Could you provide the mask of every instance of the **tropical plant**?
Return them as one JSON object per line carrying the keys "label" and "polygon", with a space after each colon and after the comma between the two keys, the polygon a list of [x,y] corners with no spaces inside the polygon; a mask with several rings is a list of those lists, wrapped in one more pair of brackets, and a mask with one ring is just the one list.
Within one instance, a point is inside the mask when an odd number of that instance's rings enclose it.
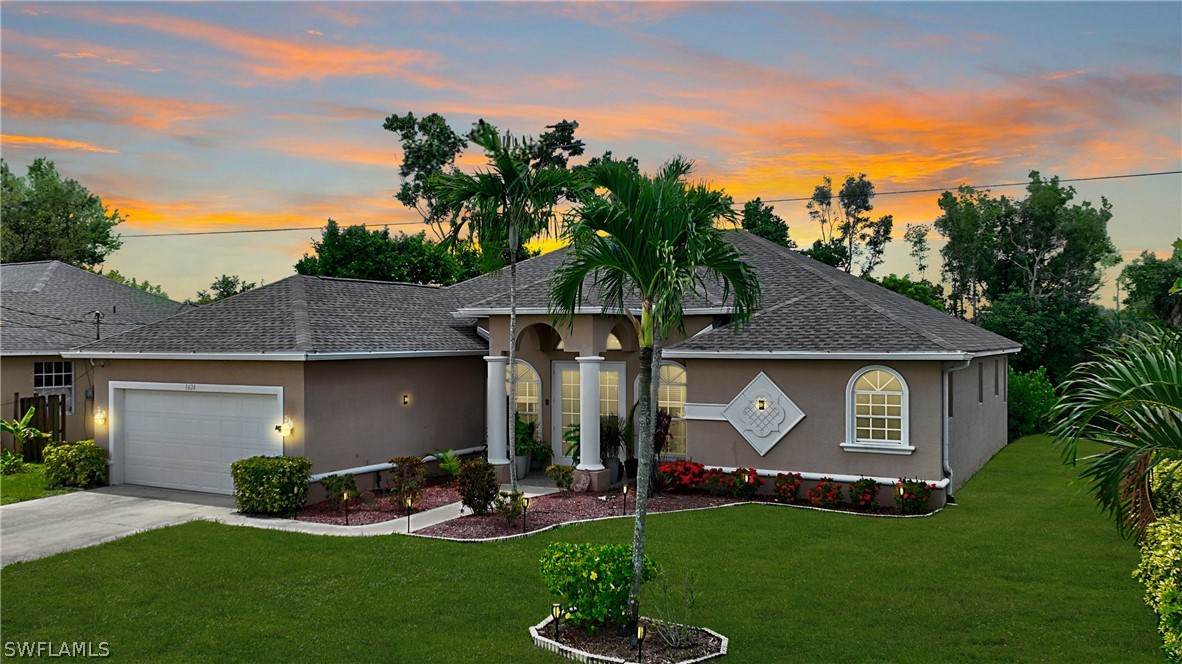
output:
{"label": "tropical plant", "polygon": [[36,409],[30,406],[22,418],[10,420],[0,420],[0,430],[13,436],[15,449],[23,453],[27,452],[25,444],[34,440],[52,438],[51,434],[45,433],[30,425]]}
{"label": "tropical plant", "polygon": [[580,462],[581,441],[580,438],[580,427],[576,423],[568,426],[564,429],[562,440],[563,444],[564,455],[571,457],[573,466],[578,466]]}
{"label": "tropical plant", "polygon": [[624,444],[626,432],[626,427],[619,416],[614,414],[601,416],[600,433],[600,451],[602,459],[617,458]]}
{"label": "tropical plant", "polygon": [[356,496],[358,492],[354,474],[345,474],[343,475],[330,475],[321,479],[321,485],[324,489],[326,493],[326,497],[339,508],[343,506],[348,496]]}
{"label": "tropical plant", "polygon": [[1056,423],[1051,431],[1060,447],[1065,463],[1078,464],[1079,440],[1092,440],[1107,446],[1105,451],[1085,457],[1081,477],[1087,480],[1101,507],[1114,518],[1122,534],[1135,533],[1140,537],[1153,518],[1148,485],[1149,474],[1162,462],[1182,459],[1182,330],[1153,328],[1117,340],[1092,360],[1076,366],[1061,388],[1062,398],[1052,411]]}
{"label": "tropical plant", "polygon": [[433,453],[436,458],[440,469],[447,473],[453,479],[458,477],[461,466],[461,462],[457,454],[451,450],[444,450],[440,449]]}
{"label": "tropical plant", "polygon": [[574,466],[557,464],[548,466],[544,471],[555,483],[556,487],[564,491],[569,491],[573,482],[573,476]]}
{"label": "tropical plant", "polygon": [[6,449],[0,451],[0,474],[7,475],[19,473],[24,471],[23,453],[15,453]]}
{"label": "tropical plant", "polygon": [[[647,503],[652,482],[654,355],[659,355],[658,340],[683,327],[683,302],[688,295],[716,287],[732,307],[732,324],[743,325],[760,302],[758,277],[737,249],[726,241],[717,220],[735,222],[731,197],[704,184],[687,184],[691,163],[677,157],[652,176],[641,175],[621,162],[605,162],[590,171],[589,186],[606,194],[583,196],[576,207],[574,220],[565,233],[572,250],[551,281],[550,310],[556,321],[571,321],[584,299],[584,286],[589,283],[605,304],[602,313],[628,319],[636,329],[640,348],[638,487],[634,536],[632,588],[629,595],[629,628],[636,626],[646,533]],[[638,320],[630,311],[634,296],[639,301],[641,313]]]}
{"label": "tropical plant", "polygon": [[[488,167],[471,175],[460,171],[431,176],[430,183],[436,191],[437,204],[451,210],[468,209],[467,223],[487,255],[507,257],[510,274],[509,366],[516,366],[517,301],[517,257],[519,249],[532,237],[548,231],[554,218],[553,207],[564,192],[579,188],[577,176],[564,168],[545,164],[545,159],[532,166],[529,151],[532,141],[517,139],[507,132],[503,136],[491,125],[480,119],[469,137],[473,143],[484,149],[489,159]],[[516,372],[510,372],[508,402],[509,439],[513,441],[516,425]],[[510,484],[513,491],[518,490],[515,464],[509,463]],[[464,222],[451,225],[451,240],[457,239]]]}
{"label": "tropical plant", "polygon": [[457,482],[463,506],[472,510],[474,514],[481,515],[488,513],[497,497],[498,487],[494,468],[485,460],[480,458],[463,462]]}

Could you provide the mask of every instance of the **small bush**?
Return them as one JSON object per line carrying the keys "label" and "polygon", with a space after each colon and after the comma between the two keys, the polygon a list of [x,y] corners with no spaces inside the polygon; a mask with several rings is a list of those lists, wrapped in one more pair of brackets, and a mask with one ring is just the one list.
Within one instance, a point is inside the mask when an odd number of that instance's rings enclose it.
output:
{"label": "small bush", "polygon": [[[734,494],[734,478],[730,474],[726,473],[719,469],[708,469],[703,472],[701,479],[697,484],[697,488],[705,490],[712,496],[729,496]],[[675,491],[677,486],[675,482]]]}
{"label": "small bush", "polygon": [[1163,635],[1164,649],[1174,661],[1182,661],[1182,594],[1182,548],[1182,516],[1174,515],[1159,520],[1149,526],[1141,546],[1141,562],[1132,575],[1145,584],[1145,601],[1160,617],[1159,629]]}
{"label": "small bush", "polygon": [[505,519],[507,524],[512,526],[518,517],[522,515],[524,508],[523,500],[524,496],[524,492],[500,491],[495,500],[495,510],[498,515]]}
{"label": "small bush", "polygon": [[445,472],[449,477],[454,478],[458,477],[460,471],[461,463],[460,459],[453,450],[438,450],[433,453],[438,462],[439,468]]}
{"label": "small bush", "polygon": [[730,472],[725,472],[720,469],[714,469],[706,470],[698,486],[716,496],[733,496],[748,499],[754,495],[764,483],[754,469],[739,468]]}
{"label": "small bush", "polygon": [[1153,468],[1150,479],[1150,491],[1153,508],[1159,517],[1174,515],[1182,515],[1182,460],[1170,462],[1163,462],[1158,464]]}
{"label": "small bush", "polygon": [[850,485],[848,489],[850,502],[855,509],[866,511],[875,510],[878,506],[878,485],[875,480],[868,478],[861,478]]}
{"label": "small bush", "polygon": [[573,482],[573,475],[574,467],[567,465],[550,465],[545,469],[545,473],[553,480],[558,488],[564,491],[569,491]]}
{"label": "small bush", "polygon": [[832,509],[838,507],[841,500],[841,486],[835,482],[832,478],[827,477],[823,477],[818,484],[808,490],[806,496],[809,502],[812,506]]}
{"label": "small bush", "polygon": [[391,495],[398,505],[404,505],[407,498],[411,500],[412,505],[418,502],[421,497],[426,481],[426,465],[419,457],[393,457],[389,462],[395,466],[389,472],[387,488]]}
{"label": "small bush", "polygon": [[897,507],[902,514],[917,514],[927,512],[931,493],[937,488],[935,484],[928,484],[921,481],[902,478],[895,485],[894,499]]}
{"label": "small bush", "polygon": [[25,469],[24,467],[23,454],[4,449],[0,453],[0,474],[7,475],[23,472]]}
{"label": "small bush", "polygon": [[1026,373],[1017,372],[1011,367],[1009,371],[1008,400],[1008,427],[1009,439],[1013,440],[1028,435],[1045,433],[1050,427],[1050,410],[1057,400],[1052,385],[1043,366]]}
{"label": "small bush", "polygon": [[696,606],[697,590],[700,585],[699,579],[691,570],[687,570],[675,583],[666,572],[660,572],[648,587],[649,595],[646,605],[650,613],[655,619],[651,624],[652,631],[670,648],[679,649],[689,647],[697,630],[689,625],[695,624],[694,610]]}
{"label": "small bush", "polygon": [[798,500],[799,492],[803,479],[801,475],[797,473],[779,473],[773,480],[774,491],[777,497],[782,501],[788,503],[794,503]]}
{"label": "small bush", "polygon": [[[604,626],[625,624],[627,620],[627,599],[631,584],[632,566],[632,550],[630,545],[599,545],[555,542],[547,545],[540,562],[542,577],[551,595],[560,598],[566,614],[565,621],[594,633]],[[642,581],[649,581],[657,571],[655,563],[646,555],[643,565]]]}
{"label": "small bush", "polygon": [[350,496],[356,496],[358,492],[354,475],[350,474],[340,476],[336,475],[331,475],[322,479],[320,483],[326,492],[327,498],[337,505],[338,509],[343,506],[346,494]]}
{"label": "small bush", "polygon": [[463,462],[458,479],[458,485],[463,505],[471,510],[475,514],[480,515],[487,514],[491,508],[498,494],[495,469],[485,459],[475,459]]}
{"label": "small bush", "polygon": [[256,456],[235,461],[231,465],[231,472],[234,485],[234,495],[239,511],[250,514],[276,515],[285,516],[299,511],[307,501],[311,461],[305,457]]}
{"label": "small bush", "polygon": [[663,463],[658,466],[658,474],[671,490],[676,493],[685,493],[697,488],[705,478],[705,468],[703,464],[687,460],[676,461]]}
{"label": "small bush", "polygon": [[734,496],[744,499],[749,499],[755,495],[764,484],[764,482],[759,476],[756,470],[752,468],[738,468],[732,473],[734,488]]}
{"label": "small bush", "polygon": [[106,483],[108,467],[106,450],[97,446],[93,440],[85,440],[72,443],[57,443],[46,446],[44,456],[47,487],[66,487],[89,488]]}

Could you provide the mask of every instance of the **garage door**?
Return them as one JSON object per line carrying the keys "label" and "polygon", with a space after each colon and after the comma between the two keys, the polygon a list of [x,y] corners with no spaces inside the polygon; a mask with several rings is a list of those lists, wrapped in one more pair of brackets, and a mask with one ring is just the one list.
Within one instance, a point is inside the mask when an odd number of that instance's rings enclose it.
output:
{"label": "garage door", "polygon": [[214,493],[231,494],[233,489],[229,465],[234,461],[251,455],[282,455],[282,438],[274,429],[281,408],[276,394],[249,394],[128,389],[124,391],[122,411],[122,433],[125,483]]}

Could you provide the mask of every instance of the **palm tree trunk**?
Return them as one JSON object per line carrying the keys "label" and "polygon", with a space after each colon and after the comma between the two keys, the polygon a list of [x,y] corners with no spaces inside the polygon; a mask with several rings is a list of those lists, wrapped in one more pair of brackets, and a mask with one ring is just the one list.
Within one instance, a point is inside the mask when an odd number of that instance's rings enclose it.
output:
{"label": "palm tree trunk", "polygon": [[652,334],[652,323],[651,312],[647,304],[641,318],[649,325],[642,324],[639,375],[639,435],[636,499],[636,510],[632,556],[633,569],[627,607],[629,632],[634,634],[639,617],[639,595],[641,590],[646,534],[647,506],[651,481],[653,454],[653,393],[652,389],[653,349],[652,340],[643,338]]}
{"label": "palm tree trunk", "polygon": [[511,224],[509,237],[510,253],[510,276],[511,280],[510,295],[510,306],[508,363],[509,367],[508,422],[508,443],[509,471],[511,491],[518,492],[518,480],[516,470],[516,397],[517,387],[516,354],[515,350],[516,342],[517,313],[516,308],[516,260],[518,236],[516,226]]}

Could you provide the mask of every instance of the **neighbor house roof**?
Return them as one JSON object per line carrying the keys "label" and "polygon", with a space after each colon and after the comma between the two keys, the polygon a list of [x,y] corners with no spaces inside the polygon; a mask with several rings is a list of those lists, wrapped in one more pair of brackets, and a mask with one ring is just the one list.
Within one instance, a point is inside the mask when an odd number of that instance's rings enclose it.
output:
{"label": "neighbor house roof", "polygon": [[[949,359],[966,354],[1015,351],[1021,346],[1017,343],[860,278],[744,231],[727,231],[725,239],[742,252],[759,277],[763,295],[761,308],[744,328],[728,323],[667,347],[665,357],[784,356],[809,356],[912,355],[917,358]],[[507,313],[509,279],[499,273],[480,277],[451,287],[461,305],[457,313],[468,316]],[[546,310],[549,280],[570,250],[562,249],[518,264],[518,311]],[[729,313],[729,309],[718,287],[685,301],[687,313]],[[590,281],[584,283],[584,312],[595,312],[603,307]],[[638,297],[630,305],[639,308]]]}
{"label": "neighbor house roof", "polygon": [[107,278],[58,261],[0,264],[0,355],[33,355],[54,354],[93,341],[96,334],[93,311],[102,313],[99,332],[103,338],[175,315],[187,306],[116,282]]}
{"label": "neighbor house roof", "polygon": [[385,356],[409,356],[483,354],[488,346],[474,331],[473,321],[457,320],[449,314],[458,306],[448,290],[430,286],[297,275],[195,309],[166,320],[84,346],[74,353],[84,357],[113,356],[207,359],[221,358],[303,360]]}

